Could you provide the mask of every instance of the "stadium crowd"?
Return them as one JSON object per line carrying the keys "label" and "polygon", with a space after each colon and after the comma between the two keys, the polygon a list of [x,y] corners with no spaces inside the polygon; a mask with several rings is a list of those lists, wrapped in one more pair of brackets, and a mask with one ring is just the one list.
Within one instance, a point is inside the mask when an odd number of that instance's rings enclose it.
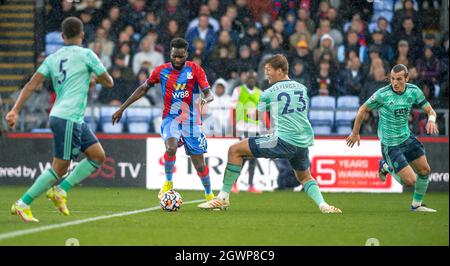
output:
{"label": "stadium crowd", "polygon": [[[395,0],[372,1],[366,0],[169,0],[128,0],[102,1],[88,0],[79,2],[63,0],[50,0],[45,27],[46,33],[46,50],[38,58],[37,65],[50,53],[62,45],[54,36],[58,37],[62,20],[70,16],[77,16],[83,21],[85,33],[84,45],[96,53],[114,78],[115,88],[108,90],[92,83],[89,103],[117,106],[124,102],[137,86],[144,81],[155,67],[169,60],[169,41],[175,37],[184,37],[189,43],[189,58],[202,66],[216,95],[216,102],[226,104],[236,88],[245,82],[248,71],[253,70],[257,72],[257,86],[263,90],[268,87],[261,63],[272,54],[281,53],[287,55],[290,66],[290,78],[300,82],[308,88],[309,96],[326,95],[337,97],[345,95],[358,96],[361,104],[377,89],[388,84],[387,76],[392,66],[399,63],[405,64],[410,70],[410,82],[419,85],[434,108],[448,108],[448,26],[442,30],[439,19],[441,1]],[[161,90],[157,88],[151,90],[141,105],[158,107],[162,106]],[[411,115],[411,128],[416,135],[422,133],[424,115],[414,111]],[[370,113],[366,119],[373,120],[362,131],[366,134],[376,134],[376,113]],[[37,99],[31,112],[40,115],[39,107],[47,113],[50,106]],[[44,95],[51,95],[51,85],[47,83]]]}

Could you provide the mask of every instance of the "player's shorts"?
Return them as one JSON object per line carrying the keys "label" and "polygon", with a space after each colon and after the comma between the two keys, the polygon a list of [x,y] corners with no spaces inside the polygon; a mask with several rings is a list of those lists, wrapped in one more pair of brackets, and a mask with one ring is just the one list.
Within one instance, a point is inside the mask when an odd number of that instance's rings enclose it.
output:
{"label": "player's shorts", "polygon": [[250,137],[249,142],[250,149],[254,157],[259,158],[287,158],[289,161],[293,169],[299,171],[305,171],[310,167],[309,152],[308,148],[302,148],[288,143],[280,138],[273,135],[266,136]]}
{"label": "player's shorts", "polygon": [[98,142],[97,138],[91,130],[86,123],[78,123],[57,117],[51,116],[49,120],[51,129],[54,135],[54,157],[64,160],[75,160],[78,156],[80,152],[84,152],[87,148],[94,144]]}
{"label": "player's shorts", "polygon": [[389,147],[381,144],[383,158],[391,168],[393,168],[395,173],[397,173],[405,167],[411,162],[426,154],[423,144],[418,141],[412,134],[408,139],[402,143],[398,145]]}
{"label": "player's shorts", "polygon": [[191,125],[187,123],[185,124],[180,123],[171,117],[167,117],[163,119],[161,126],[161,135],[164,141],[170,138],[176,138],[180,144],[184,145],[185,151],[187,155],[199,155],[207,152],[207,144],[206,137],[202,131],[200,125]]}

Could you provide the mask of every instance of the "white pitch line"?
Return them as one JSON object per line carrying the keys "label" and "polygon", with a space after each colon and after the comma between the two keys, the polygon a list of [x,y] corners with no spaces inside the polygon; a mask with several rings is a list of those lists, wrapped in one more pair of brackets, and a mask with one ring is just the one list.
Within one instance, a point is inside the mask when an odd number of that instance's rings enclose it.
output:
{"label": "white pitch line", "polygon": [[[160,209],[160,206],[155,206],[155,207],[138,210],[131,211],[118,213],[110,215],[106,215],[89,218],[78,220],[58,224],[43,226],[31,229],[21,230],[0,234],[0,241],[3,240],[20,236],[56,229],[75,225],[102,220],[113,218],[126,216],[140,213],[152,211]],[[192,201],[182,203],[185,204],[189,204],[202,202],[206,200],[194,200]]]}

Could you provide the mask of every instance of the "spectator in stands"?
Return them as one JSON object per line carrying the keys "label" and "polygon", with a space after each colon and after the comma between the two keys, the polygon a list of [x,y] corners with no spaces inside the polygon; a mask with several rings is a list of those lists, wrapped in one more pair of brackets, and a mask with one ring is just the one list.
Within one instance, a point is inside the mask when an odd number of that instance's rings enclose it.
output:
{"label": "spectator in stands", "polygon": [[261,33],[257,27],[255,23],[253,23],[246,26],[246,32],[244,36],[239,42],[242,45],[246,45],[250,46],[250,43],[255,40],[259,42],[259,41],[261,38]]}
{"label": "spectator in stands", "polygon": [[175,38],[179,37],[183,37],[183,33],[182,33],[178,22],[176,19],[172,19],[167,22],[167,25],[163,31],[161,35],[161,42],[164,47],[164,49],[165,61],[169,61],[170,53],[170,41]]}
{"label": "spectator in stands", "polygon": [[282,43],[280,43],[280,47],[285,50],[289,49],[288,48],[287,43],[285,44],[284,40],[286,39],[288,35],[286,35],[285,31],[284,22],[282,18],[280,17],[281,18],[277,18],[273,23],[273,27],[275,35],[278,35],[282,37]]}
{"label": "spectator in stands", "polygon": [[73,0],[69,2],[77,3],[76,9],[79,10],[89,9],[93,10],[93,23],[96,25],[98,25],[103,17],[103,11],[100,9],[102,8],[101,6],[102,2],[106,2],[104,1],[91,0],[79,1],[73,1]]}
{"label": "spectator in stands", "polygon": [[220,49],[225,48],[227,49],[229,53],[228,58],[232,59],[236,59],[237,57],[237,48],[236,46],[231,39],[229,32],[224,30],[225,31],[220,31],[219,36],[217,42],[211,52],[211,57],[210,55],[211,60],[217,60],[219,57]]}
{"label": "spectator in stands", "polygon": [[[208,21],[209,17],[207,14],[200,14],[199,17],[199,24],[198,26],[193,28],[187,32],[186,37],[190,47],[192,47],[193,43],[196,38],[199,38],[205,41],[206,46],[205,50],[208,55],[211,51],[216,42],[217,37],[216,34],[213,29],[209,27]],[[191,48],[189,52],[193,52]]]}
{"label": "spectator in stands", "polygon": [[439,86],[439,79],[444,68],[443,69],[442,63],[439,58],[436,57],[433,53],[433,49],[429,46],[425,46],[423,50],[423,55],[418,59],[417,64],[417,70],[419,77],[419,79],[423,81],[427,81],[431,82],[434,86]]}
{"label": "spectator in stands", "polygon": [[228,5],[227,4],[225,15],[231,18],[232,24],[232,29],[237,32],[238,32],[239,36],[239,38],[243,38],[244,34],[245,34],[245,30],[243,22],[244,20],[245,22],[246,18],[240,17],[238,15],[238,9],[236,5],[232,4]]}
{"label": "spectator in stands", "polygon": [[294,80],[302,84],[307,88],[308,92],[308,95],[311,91],[312,87],[312,80],[311,75],[308,68],[305,64],[303,60],[299,59],[295,59],[292,63],[290,69],[290,73],[289,77],[293,80]]}
{"label": "spectator in stands", "polygon": [[221,47],[218,52],[218,58],[210,62],[212,68],[219,78],[223,78],[227,80],[231,78],[231,74],[237,70],[236,61],[229,56],[230,54],[229,50],[225,47]]}
{"label": "spectator in stands", "polygon": [[358,36],[358,43],[362,46],[368,47],[369,37],[369,33],[368,28],[365,22],[361,17],[361,13],[357,13],[355,14],[354,14],[350,23],[351,24],[344,25],[344,31],[346,32],[350,30],[357,32]]}
{"label": "spectator in stands", "polygon": [[400,40],[398,43],[397,48],[397,52],[394,60],[392,64],[392,65],[401,64],[405,65],[406,66],[412,66],[414,63],[414,57],[410,51],[409,48],[409,43],[405,40]]}
{"label": "spectator in stands", "polygon": [[367,102],[365,101],[374,94],[378,89],[388,85],[386,74],[385,70],[382,68],[377,68],[373,70],[373,75],[371,76],[366,77],[363,88],[361,92],[360,98],[360,102]]}
{"label": "spectator in stands", "polygon": [[330,96],[335,96],[335,89],[334,87],[336,83],[332,74],[330,62],[328,60],[322,59],[319,63],[319,68],[318,66],[317,72],[315,76],[315,82],[313,82],[311,93],[311,96],[319,95],[323,96],[332,95]]}
{"label": "spectator in stands", "polygon": [[[438,45],[436,38],[436,35],[432,33],[428,33],[424,35],[423,41],[425,46],[427,46],[431,47],[432,50],[434,55],[438,58],[448,58],[443,48],[439,46]],[[442,35],[445,36],[445,34]]]}
{"label": "spectator in stands", "polygon": [[328,19],[328,13],[330,6],[329,2],[326,0],[321,0],[319,4],[319,7],[317,12],[315,15],[315,22],[318,24],[321,19]]}
{"label": "spectator in stands", "polygon": [[54,1],[52,2],[52,6],[48,14],[47,13],[47,18],[45,21],[46,24],[45,29],[46,33],[56,31],[61,31],[61,24],[64,19],[71,16],[77,16],[77,13],[72,1],[66,0],[62,0],[58,1]]}
{"label": "spectator in stands", "polygon": [[292,62],[296,59],[301,59],[307,66],[311,67],[315,66],[313,56],[309,49],[308,50],[309,46],[308,43],[304,40],[302,40],[297,43],[296,48],[294,52],[290,54],[288,61]]}
{"label": "spectator in stands", "polygon": [[330,7],[328,10],[327,15],[328,20],[329,18],[331,28],[337,29],[338,30],[342,32],[342,27],[343,27],[341,18],[336,8],[334,7]]}
{"label": "spectator in stands", "polygon": [[232,19],[228,16],[225,15],[220,18],[220,31],[227,31],[235,45],[238,45],[240,42],[239,33],[234,30],[232,26]]}
{"label": "spectator in stands", "polygon": [[313,54],[313,58],[316,65],[318,65],[317,64],[324,53],[328,52],[332,55],[332,59],[333,61],[337,61],[337,49],[336,49],[334,41],[330,34],[323,34],[320,40],[320,42],[319,47],[314,50]]}
{"label": "spectator in stands", "polygon": [[93,10],[91,9],[83,9],[82,11],[81,9],[79,16],[83,23],[85,36],[83,40],[83,45],[86,46],[90,42],[94,40],[95,32],[95,24],[93,24]]}
{"label": "spectator in stands", "polygon": [[219,31],[221,27],[220,28],[219,20],[216,19],[210,15],[210,10],[207,4],[204,4],[200,5],[198,13],[200,15],[194,19],[190,21],[188,26],[187,31],[189,31],[196,27],[198,27],[201,13],[202,14],[204,14],[208,16],[208,25],[216,32],[218,32]]}
{"label": "spectator in stands", "polygon": [[119,7],[114,5],[109,9],[108,13],[108,17],[111,22],[111,26],[110,33],[112,37],[112,39],[117,40],[120,32],[124,26],[124,22],[121,11]]}
{"label": "spectator in stands", "polygon": [[405,17],[402,22],[402,29],[399,31],[394,33],[397,41],[401,40],[405,40],[409,43],[410,52],[412,56],[414,61],[420,56],[423,47],[422,38],[421,34],[417,30],[414,23],[412,18],[410,17]]}
{"label": "spectator in stands", "polygon": [[197,38],[194,40],[193,47],[188,48],[192,50],[194,50],[190,53],[192,57],[199,57],[203,60],[201,61],[205,60],[208,55],[206,52],[206,48],[205,43],[202,39],[198,38]]}
{"label": "spectator in stands", "polygon": [[226,94],[226,89],[228,85],[224,79],[220,78],[215,81],[213,85],[214,101],[207,105],[207,112],[210,116],[208,118],[205,122],[208,126],[209,131],[205,131],[216,136],[229,136],[231,129],[231,116],[230,118],[232,104],[231,100],[231,96]]}
{"label": "spectator in stands", "polygon": [[381,31],[382,32],[384,36],[384,40],[390,45],[394,47],[396,42],[392,35],[392,30],[390,29],[390,25],[388,21],[385,17],[379,17],[377,21],[377,25],[375,30]]}
{"label": "spectator in stands", "polygon": [[310,46],[315,49],[318,45],[323,35],[328,34],[330,35],[333,40],[334,45],[338,46],[342,43],[343,39],[342,34],[341,32],[335,29],[331,29],[330,22],[328,19],[321,19],[319,25],[319,26],[313,35],[311,39],[311,41]]}
{"label": "spectator in stands", "polygon": [[316,31],[316,25],[314,21],[310,18],[310,9],[306,9],[302,8],[303,9],[299,9],[297,13],[298,19],[299,21],[303,21],[305,24],[309,32],[312,33]]}
{"label": "spectator in stands", "polygon": [[140,33],[141,31],[141,21],[145,20],[146,14],[147,13],[145,9],[145,1],[143,0],[135,0],[127,5],[127,6],[124,10],[124,14],[125,24],[130,25],[133,27],[136,32]]}
{"label": "spectator in stands", "polygon": [[210,67],[210,64],[205,63],[203,59],[201,57],[197,56],[193,56],[191,60],[199,65],[203,68],[205,72],[209,83],[213,83],[218,79],[217,75],[214,70]]}
{"label": "spectator in stands", "polygon": [[90,42],[88,46],[90,49],[94,50],[93,48],[96,42],[100,42],[102,45],[102,49],[103,53],[109,57],[112,55],[115,45],[115,43],[108,38],[107,32],[104,28],[100,27],[99,26],[96,30],[94,41]]}
{"label": "spectator in stands", "polygon": [[210,16],[218,21],[219,21],[222,16],[225,12],[225,3],[222,3],[226,1],[214,0],[208,0],[207,3],[208,8],[210,13]]}
{"label": "spectator in stands", "polygon": [[235,2],[237,10],[237,17],[240,19],[238,19],[243,25],[245,27],[251,23],[253,22],[253,17],[251,12],[248,6],[247,0],[236,0]]}
{"label": "spectator in stands", "polygon": [[269,45],[263,52],[263,57],[268,56],[266,55],[271,55],[280,54],[278,53],[284,54],[285,52],[283,51],[286,51],[282,49],[282,36],[278,35],[275,35],[271,37]]}
{"label": "spectator in stands", "polygon": [[304,21],[297,20],[295,25],[295,29],[292,35],[290,35],[289,40],[289,44],[290,46],[289,51],[291,52],[295,50],[299,41],[304,40],[307,44],[310,43],[311,38],[311,34],[308,30]]}
{"label": "spectator in stands", "polygon": [[178,22],[180,26],[182,32],[186,32],[186,25],[188,25],[189,19],[189,11],[182,7],[179,0],[167,0],[163,7],[164,8],[159,9],[158,17],[161,19],[160,24],[160,25],[163,29],[167,24],[170,19],[176,19]]}
{"label": "spectator in stands", "polygon": [[284,23],[284,28],[286,29],[285,33],[285,37],[289,37],[290,36],[294,33],[296,25],[297,20],[296,15],[294,11],[289,11],[286,15],[286,17]]}
{"label": "spectator in stands", "polygon": [[349,30],[346,34],[346,40],[343,44],[338,47],[337,52],[337,58],[339,63],[342,64],[347,61],[348,57],[349,50],[353,50],[357,52],[359,59],[361,63],[365,63],[364,62],[366,56],[367,50],[365,46],[359,44],[358,39],[358,32],[357,32],[353,30]]}
{"label": "spectator in stands", "polygon": [[258,62],[255,58],[251,57],[251,52],[250,48],[246,45],[242,45],[239,49],[239,57],[237,60],[237,71],[240,72],[246,70],[252,70],[256,71]]}
{"label": "spectator in stands", "polygon": [[119,52],[115,57],[113,66],[119,68],[121,71],[121,75],[123,79],[124,79],[128,86],[131,86],[133,83],[135,79],[134,73],[130,67],[126,65],[125,61],[126,55],[123,53]]}
{"label": "spectator in stands", "polygon": [[250,42],[251,57],[257,62],[260,62],[262,56],[261,45],[260,41],[257,39],[255,39]]}
{"label": "spectator in stands", "polygon": [[106,54],[103,47],[103,43],[101,41],[97,40],[89,45],[90,47],[93,51],[99,58],[102,64],[107,68],[111,67],[112,63],[111,61],[111,57]]}
{"label": "spectator in stands", "polygon": [[132,62],[132,52],[130,42],[122,42],[119,47],[119,53],[120,53],[124,54],[125,58],[124,56],[125,65],[128,67],[130,67]]}
{"label": "spectator in stands", "polygon": [[142,37],[144,38],[148,37],[151,41],[151,43],[154,43],[154,49],[157,53],[158,52],[164,56],[164,49],[163,45],[160,44],[159,41],[160,36],[158,31],[155,29],[150,28]]}
{"label": "spectator in stands", "polygon": [[144,36],[151,30],[157,31],[159,28],[159,23],[160,23],[159,19],[154,11],[147,11],[144,19],[140,21],[140,32],[141,36]]}
{"label": "spectator in stands", "polygon": [[347,59],[347,64],[345,69],[340,70],[337,76],[336,92],[337,96],[350,95],[359,96],[363,89],[363,85],[365,77],[361,67],[361,63],[359,57],[354,57]]}
{"label": "spectator in stands", "polygon": [[151,38],[147,37],[143,38],[140,45],[141,51],[136,54],[135,55],[133,59],[133,72],[137,75],[138,72],[142,66],[143,61],[148,61],[151,65],[149,69],[150,74],[157,66],[164,64],[164,59],[162,54],[158,52],[154,49],[155,44]]}
{"label": "spectator in stands", "polygon": [[414,9],[414,4],[412,0],[404,0],[403,3],[403,8],[399,10],[395,11],[393,18],[391,22],[393,29],[395,32],[399,32],[401,29],[404,18],[408,17],[412,18],[413,21],[415,26],[418,31],[421,31],[421,19],[418,11]]}
{"label": "spectator in stands", "polygon": [[114,66],[110,71],[112,78],[113,76],[114,86],[112,89],[102,87],[99,95],[97,100],[102,104],[112,105],[113,106],[117,106],[126,100],[128,95],[125,93],[128,89],[128,85],[122,77],[122,72],[119,66]]}
{"label": "spectator in stands", "polygon": [[383,59],[389,62],[393,61],[394,55],[394,51],[390,44],[384,39],[385,37],[383,33],[379,30],[374,30],[371,36],[372,41],[371,44],[373,44],[380,48],[380,54]]}
{"label": "spectator in stands", "polygon": [[380,56],[380,47],[376,45],[371,45],[369,48],[369,55],[363,66],[363,71],[366,76],[369,75],[369,76],[373,75],[373,71],[375,67],[382,67],[385,71],[389,69],[390,69],[390,64]]}

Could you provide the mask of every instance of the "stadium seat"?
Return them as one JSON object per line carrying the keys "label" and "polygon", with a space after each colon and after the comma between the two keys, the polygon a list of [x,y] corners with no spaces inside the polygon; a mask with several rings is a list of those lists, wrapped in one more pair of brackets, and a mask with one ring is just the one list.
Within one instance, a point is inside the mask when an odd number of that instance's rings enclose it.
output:
{"label": "stadium seat", "polygon": [[118,109],[118,107],[108,106],[103,106],[101,107],[100,108],[100,122],[102,129],[104,133],[122,133],[124,128],[124,124],[127,118],[126,116],[127,112],[124,112],[121,119],[117,124],[113,125],[112,122],[112,116],[114,112]]}
{"label": "stadium seat", "polygon": [[100,119],[100,111],[98,107],[93,107],[87,106],[85,112],[84,120],[85,122],[95,134],[96,131],[98,131],[98,126]]}
{"label": "stadium seat", "polygon": [[33,133],[52,133],[51,129],[49,128],[34,128],[30,131]]}
{"label": "stadium seat", "polygon": [[336,103],[335,97],[331,96],[312,96],[310,100],[310,109],[321,109],[334,110],[335,106],[335,101]]}
{"label": "stadium seat", "polygon": [[334,111],[318,110],[310,110],[309,115],[309,119],[313,128],[314,132],[314,134],[321,135],[327,135],[331,134],[333,126],[334,118]]}
{"label": "stadium seat", "polygon": [[344,108],[349,109],[347,108],[354,109],[358,109],[359,107],[359,97],[357,96],[341,96],[337,98],[337,108]]}
{"label": "stadium seat", "polygon": [[135,108],[131,108],[127,109],[127,121],[126,121],[128,128],[129,133],[148,133],[150,128],[150,123],[152,115],[152,111],[150,108],[142,107],[138,107],[140,108],[133,107]]}
{"label": "stadium seat", "polygon": [[62,39],[61,32],[55,31],[54,32],[50,32],[45,35],[45,54],[48,55],[49,55],[55,52],[59,49],[64,46],[64,40]]}
{"label": "stadium seat", "polygon": [[347,135],[351,133],[352,127],[352,123],[356,116],[357,112],[356,110],[352,111],[349,110],[345,111],[338,111],[340,110],[336,111],[336,116],[335,120],[336,132],[339,135]]}

